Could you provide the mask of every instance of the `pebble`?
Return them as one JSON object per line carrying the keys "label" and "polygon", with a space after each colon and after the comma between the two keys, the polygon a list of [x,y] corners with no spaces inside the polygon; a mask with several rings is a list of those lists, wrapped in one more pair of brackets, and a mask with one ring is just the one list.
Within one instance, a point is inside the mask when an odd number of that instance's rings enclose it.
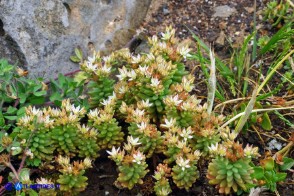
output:
{"label": "pebble", "polygon": [[234,8],[232,8],[226,5],[222,6],[218,6],[214,8],[215,14],[214,12],[213,17],[219,17],[226,18],[230,16],[236,12],[236,9]]}

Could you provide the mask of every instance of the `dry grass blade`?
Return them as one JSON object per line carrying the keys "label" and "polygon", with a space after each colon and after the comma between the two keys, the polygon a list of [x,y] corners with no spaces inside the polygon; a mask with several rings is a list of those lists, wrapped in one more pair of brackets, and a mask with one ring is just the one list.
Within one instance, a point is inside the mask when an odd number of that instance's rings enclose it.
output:
{"label": "dry grass blade", "polygon": [[252,96],[246,108],[245,109],[244,114],[240,119],[235,129],[235,133],[239,133],[242,129],[250,115],[254,107],[256,100],[257,92],[257,88],[255,88],[253,92]]}
{"label": "dry grass blade", "polygon": [[207,109],[208,115],[210,115],[212,111],[214,100],[216,88],[216,78],[215,59],[213,51],[210,48],[210,58],[211,64],[210,71],[210,75],[208,83],[208,95],[207,99],[208,105]]}

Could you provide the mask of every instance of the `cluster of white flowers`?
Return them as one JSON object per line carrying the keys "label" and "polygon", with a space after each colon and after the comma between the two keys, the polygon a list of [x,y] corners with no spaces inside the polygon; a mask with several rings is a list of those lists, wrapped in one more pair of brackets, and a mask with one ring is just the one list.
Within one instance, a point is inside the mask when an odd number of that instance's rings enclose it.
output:
{"label": "cluster of white flowers", "polygon": [[208,148],[210,152],[211,155],[216,155],[225,156],[227,151],[226,147],[224,145],[220,145],[217,143],[215,144],[213,144],[209,147]]}
{"label": "cluster of white flowers", "polygon": [[164,128],[167,128],[168,129],[176,125],[176,119],[172,118],[169,119],[169,121],[166,117],[164,120],[165,124],[161,124],[160,126]]}
{"label": "cluster of white flowers", "polygon": [[258,147],[254,147],[249,145],[248,143],[244,150],[244,155],[249,158],[255,158],[260,156],[260,154],[258,152]]}
{"label": "cluster of white flowers", "polygon": [[193,135],[191,128],[192,127],[187,127],[189,128],[185,128],[183,129],[181,134],[180,135],[182,138],[183,136],[184,141],[188,141],[186,140],[191,139],[193,138],[192,133]]}
{"label": "cluster of white flowers", "polygon": [[179,167],[180,166],[183,171],[188,168],[190,168],[189,162],[191,161],[188,159],[185,160],[183,157],[179,156],[178,158],[177,156],[176,163]]}
{"label": "cluster of white flowers", "polygon": [[178,96],[178,94],[176,95],[170,95],[168,96],[163,100],[166,105],[171,107],[176,106],[177,106],[183,102],[183,100],[180,100]]}
{"label": "cluster of white flowers", "polygon": [[143,160],[144,162],[145,158],[144,154],[143,154],[139,151],[138,151],[134,153],[133,156],[134,159],[133,160],[134,163],[141,164]]}
{"label": "cluster of white flowers", "polygon": [[78,130],[83,134],[87,134],[92,137],[98,136],[96,135],[98,134],[96,129],[94,128],[89,127],[85,125],[85,124],[81,126],[82,125],[78,124]]}

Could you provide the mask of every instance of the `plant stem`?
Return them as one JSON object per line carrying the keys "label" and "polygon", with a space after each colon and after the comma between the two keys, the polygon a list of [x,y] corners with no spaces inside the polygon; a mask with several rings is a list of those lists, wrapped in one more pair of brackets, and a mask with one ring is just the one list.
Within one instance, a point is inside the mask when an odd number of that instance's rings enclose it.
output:
{"label": "plant stem", "polygon": [[8,165],[7,165],[12,171],[15,176],[15,177],[19,182],[19,177],[18,173],[15,169],[13,165],[12,165],[10,161]]}
{"label": "plant stem", "polygon": [[27,142],[27,144],[22,157],[22,160],[18,169],[17,173],[20,174],[21,170],[23,167],[27,156],[26,153],[28,150],[28,146],[29,148],[30,141],[32,137],[35,132],[36,131],[32,131],[32,133],[31,133],[29,138]]}
{"label": "plant stem", "polygon": [[257,91],[257,94],[261,91],[264,86],[276,71],[282,64],[285,60],[286,60],[294,53],[294,49],[290,51],[287,55],[283,57],[283,59],[276,64],[276,65],[266,77],[262,83],[260,85]]}
{"label": "plant stem", "polygon": [[251,98],[252,97],[242,97],[240,98],[233,99],[231,100],[225,101],[217,105],[216,106],[214,109],[215,110],[220,107],[227,104],[236,102],[244,100],[247,100]]}
{"label": "plant stem", "polygon": [[[277,108],[273,108],[261,109],[256,109],[251,111],[251,113],[258,112],[272,111],[277,110],[283,110],[290,109],[294,109],[294,106],[290,106],[292,107]],[[229,120],[220,127],[221,129],[225,127],[240,117],[246,114],[244,113],[246,112],[242,112],[238,114]]]}
{"label": "plant stem", "polygon": [[287,145],[275,154],[275,155],[279,154],[283,156],[283,157],[287,155],[287,154],[294,144],[293,140],[292,142],[291,140]]}

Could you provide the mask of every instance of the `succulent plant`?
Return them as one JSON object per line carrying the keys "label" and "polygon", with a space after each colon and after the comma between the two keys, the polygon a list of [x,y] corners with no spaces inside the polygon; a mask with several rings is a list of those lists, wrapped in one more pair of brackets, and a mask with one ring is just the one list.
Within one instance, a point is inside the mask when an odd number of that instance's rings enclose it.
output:
{"label": "succulent plant", "polygon": [[89,103],[90,107],[92,108],[96,107],[101,106],[101,101],[105,99],[113,94],[115,80],[111,79],[107,77],[102,77],[100,78],[99,78],[94,81],[90,81],[87,86],[88,90],[89,98],[90,96]]}
{"label": "succulent plant", "polygon": [[89,104],[91,108],[102,106],[101,102],[113,94],[115,80],[110,77],[110,75],[113,71],[112,67],[115,62],[114,61],[112,56],[101,58],[99,51],[98,53],[94,52],[92,57],[88,57],[88,60],[86,60],[82,63],[80,67],[82,72],[80,73],[76,76],[76,80],[80,82],[84,80],[84,81],[88,81],[87,85],[89,97]]}
{"label": "succulent plant", "polygon": [[85,172],[85,168],[86,169],[91,167],[91,161],[89,158],[85,158],[84,161],[74,161],[73,164],[70,164],[70,159],[67,157],[58,156],[57,162],[61,165],[62,168],[59,171],[62,173],[57,181],[60,185],[60,190],[67,193],[68,194],[73,195],[77,195],[81,192],[85,190],[87,185],[88,185],[87,180],[88,178],[84,176]]}
{"label": "succulent plant", "polygon": [[51,114],[53,120],[54,118],[54,126],[52,129],[52,139],[53,139],[55,143],[56,149],[61,155],[64,155],[72,157],[77,153],[77,148],[79,139],[78,134],[79,126],[79,122],[86,112],[85,108],[80,108],[80,106],[75,107],[74,105],[70,104],[70,100],[63,100],[61,110],[56,109],[53,111],[49,111]]}
{"label": "succulent plant", "polygon": [[132,109],[127,110],[129,113],[127,119],[130,124],[128,128],[130,135],[136,138],[139,138],[139,143],[140,141],[141,145],[138,149],[142,152],[145,153],[147,158],[151,157],[153,154],[153,152],[159,152],[162,144],[163,140],[161,136],[161,132],[157,130],[157,128],[155,124],[151,124],[150,121],[149,116],[143,111],[145,110],[140,110],[137,108],[136,110]]}
{"label": "succulent plant", "polygon": [[244,191],[248,191],[248,189],[252,187],[253,181],[251,175],[254,171],[252,166],[250,165],[251,161],[251,157],[258,156],[257,148],[253,148],[248,146],[243,150],[242,146],[238,143],[233,142],[229,142],[221,145],[216,145],[211,147],[212,154],[217,157],[215,157],[210,164],[209,162],[207,177],[209,179],[209,183],[215,185],[218,189],[220,193],[225,194],[229,194],[233,192],[237,192],[240,188]]}
{"label": "succulent plant", "polygon": [[[147,168],[148,166],[145,161],[145,155],[140,152],[140,151],[135,149],[135,146],[140,145],[139,141],[138,143],[139,138],[135,138],[135,140],[132,136],[128,136],[127,141],[128,139],[128,143],[124,146],[124,151],[120,151],[119,147],[118,149],[112,148],[112,151],[107,151],[110,156],[108,157],[115,161],[118,167],[119,173],[119,175],[117,179],[117,183],[121,186],[130,189],[132,189],[136,183],[141,184],[143,183],[142,177],[143,179],[149,170]],[[126,155],[125,153],[125,149],[127,153]]]}
{"label": "succulent plant", "polygon": [[172,168],[172,177],[175,184],[180,188],[184,188],[187,190],[191,187],[196,180],[198,177],[199,179],[199,173],[196,165],[197,161],[193,161],[195,160],[189,158],[185,159],[183,157],[179,156],[176,161],[177,164]]}
{"label": "succulent plant", "polygon": [[117,120],[113,117],[114,113],[114,108],[116,103],[116,99],[115,95],[111,96],[106,100],[103,100],[102,104],[104,105],[104,109],[99,109],[91,110],[88,115],[89,120],[88,124],[98,130],[97,136],[97,140],[99,145],[102,149],[111,148],[114,146],[119,146],[124,139],[124,134],[121,130],[121,128],[118,124]]}
{"label": "succulent plant", "polygon": [[30,158],[26,160],[27,164],[32,165],[38,166],[42,161],[48,161],[52,160],[55,147],[51,138],[51,133],[49,129],[52,125],[52,123],[44,112],[31,106],[26,109],[26,115],[18,120],[17,125],[19,126],[13,132],[19,132],[18,136],[20,140],[21,145],[25,148],[27,147],[32,155]]}
{"label": "succulent plant", "polygon": [[77,145],[79,155],[78,156],[83,158],[86,157],[97,158],[99,154],[98,155],[98,150],[99,152],[100,148],[97,141],[97,131],[93,128],[86,127],[85,125],[81,126],[79,124],[78,128],[79,126],[78,138],[84,138],[78,140],[78,147]]}
{"label": "succulent plant", "polygon": [[207,156],[209,153],[209,146],[214,145],[221,141],[221,137],[220,132],[226,132],[228,128],[228,127],[223,128],[225,129],[220,129],[220,125],[222,124],[224,117],[222,116],[215,116],[214,114],[208,115],[206,110],[207,106],[205,103],[203,106],[198,108],[198,112],[199,112],[198,116],[193,120],[195,120],[195,124],[192,128],[194,132],[193,137],[193,138],[190,142],[191,147],[192,145],[193,151],[197,149],[201,151],[203,156]]}
{"label": "succulent plant", "polygon": [[169,177],[171,172],[171,170],[168,166],[163,164],[159,164],[156,169],[154,177],[156,180],[154,188],[156,195],[161,196],[166,196],[170,193],[172,192],[169,182],[167,177]]}

